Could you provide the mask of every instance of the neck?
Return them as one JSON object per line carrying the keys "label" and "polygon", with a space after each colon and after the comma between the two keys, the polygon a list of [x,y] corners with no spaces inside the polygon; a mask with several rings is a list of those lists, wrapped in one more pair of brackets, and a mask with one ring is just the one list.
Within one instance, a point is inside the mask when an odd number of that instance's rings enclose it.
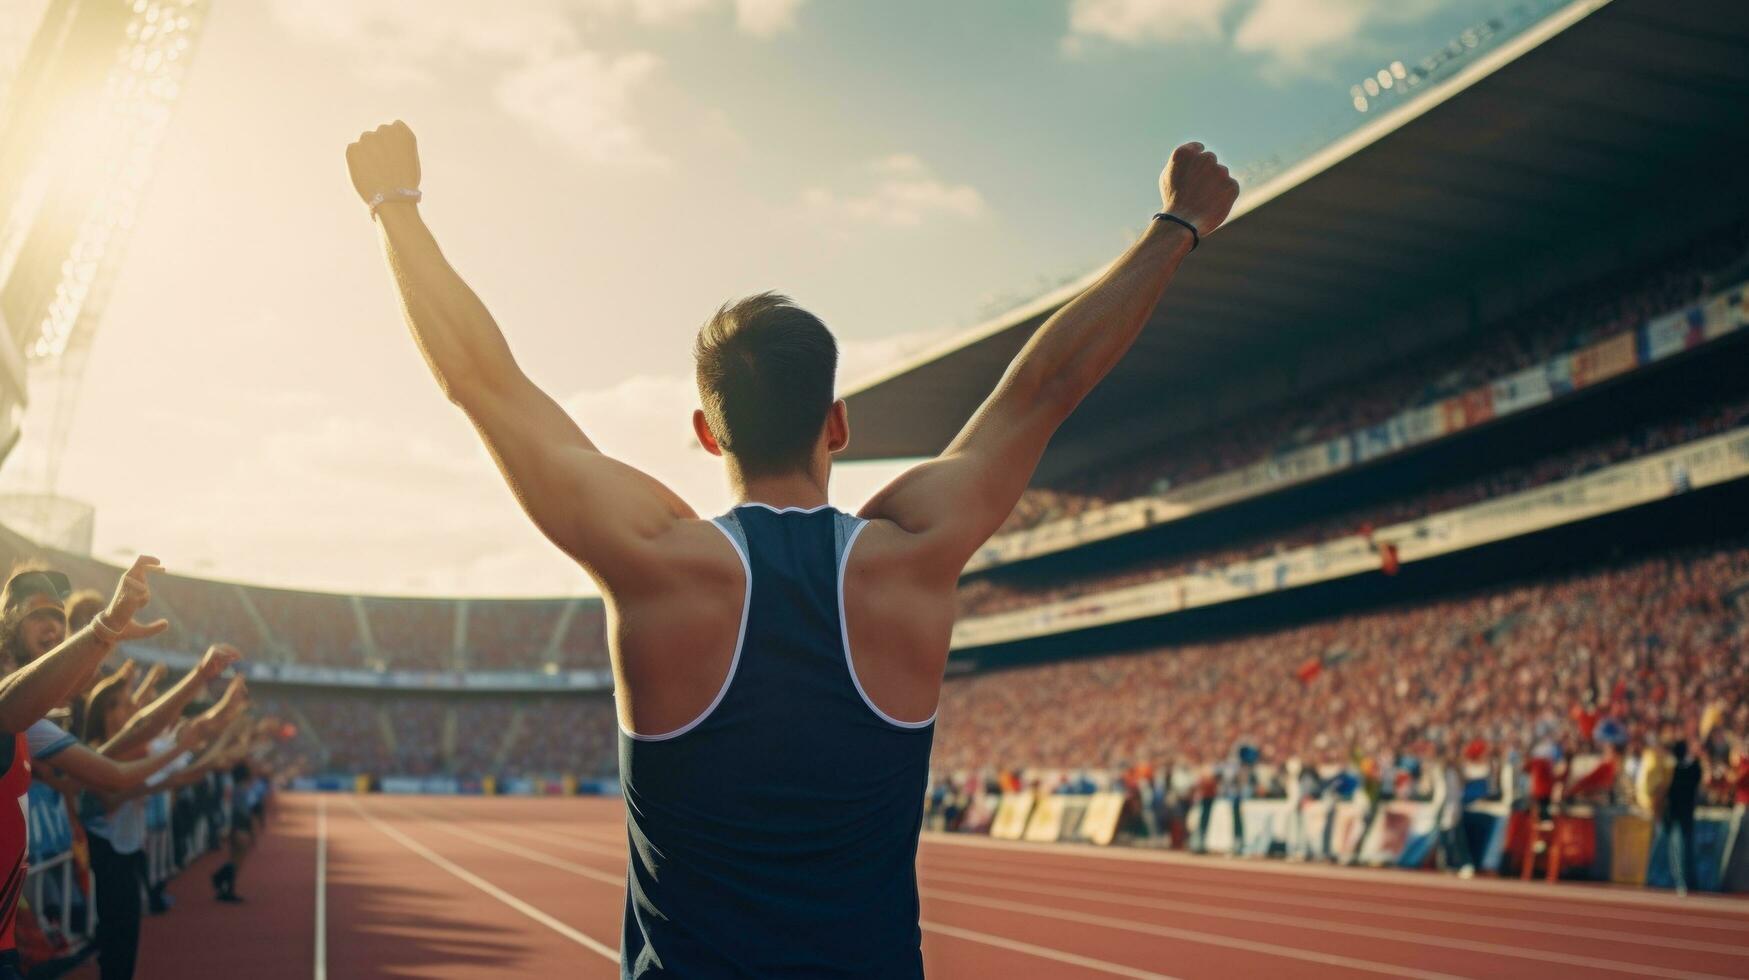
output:
{"label": "neck", "polygon": [[827,502],[826,480],[806,472],[800,472],[752,477],[744,476],[736,467],[730,474],[731,488],[737,504],[754,502],[766,504],[776,508],[797,507],[805,509],[819,506]]}

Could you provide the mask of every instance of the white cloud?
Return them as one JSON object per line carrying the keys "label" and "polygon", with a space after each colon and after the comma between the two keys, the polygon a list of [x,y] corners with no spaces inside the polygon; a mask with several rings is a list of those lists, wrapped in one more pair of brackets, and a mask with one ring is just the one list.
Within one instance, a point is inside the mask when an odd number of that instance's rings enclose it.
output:
{"label": "white cloud", "polygon": [[805,0],[735,0],[736,23],[743,32],[760,38],[795,29],[796,13]]}
{"label": "white cloud", "polygon": [[520,0],[515,4],[486,5],[470,0],[274,0],[273,12],[280,24],[304,38],[348,49],[360,55],[359,68],[379,76],[429,80],[433,64],[483,58],[498,60],[534,60],[579,47],[582,38],[562,5],[554,0]]}
{"label": "white cloud", "polygon": [[[677,26],[695,22],[700,16],[730,7],[730,0],[586,0],[585,5],[594,12],[616,16],[628,16],[640,23],[653,26]],[[743,32],[760,38],[794,28],[796,12],[806,0],[732,0],[736,26]]]}
{"label": "white cloud", "polygon": [[1069,31],[1063,42],[1066,53],[1083,53],[1093,41],[1133,46],[1215,41],[1231,45],[1236,51],[1261,57],[1267,74],[1274,77],[1321,73],[1319,59],[1371,46],[1378,28],[1418,20],[1448,0],[1069,0]]}
{"label": "white cloud", "polygon": [[649,145],[632,109],[634,96],[660,69],[660,60],[645,51],[611,56],[580,50],[569,55],[524,66],[503,76],[494,92],[504,110],[587,161],[631,169],[664,167],[668,161]]}
{"label": "white cloud", "polygon": [[1232,41],[1238,51],[1263,55],[1274,71],[1292,74],[1320,73],[1317,58],[1366,45],[1369,31],[1377,26],[1408,22],[1421,18],[1439,5],[1438,0],[1259,0],[1235,29]]}
{"label": "white cloud", "polygon": [[909,331],[874,338],[858,339],[839,338],[839,386],[841,390],[893,365],[901,360],[944,340],[956,332],[950,325],[938,328]]}
{"label": "white cloud", "polygon": [[987,212],[984,199],[976,188],[968,184],[954,184],[938,178],[922,160],[910,153],[896,153],[871,161],[865,168],[866,186],[853,190],[841,191],[818,186],[803,190],[802,204],[811,214],[835,220],[847,218],[864,223],[897,228],[917,227],[933,217],[976,218]]}
{"label": "white cloud", "polygon": [[1097,38],[1128,44],[1183,41],[1217,37],[1221,34],[1221,16],[1235,0],[1071,0],[1069,11],[1070,41]]}
{"label": "white cloud", "polygon": [[[730,0],[531,0],[492,5],[470,0],[274,0],[273,13],[280,24],[296,35],[348,51],[350,67],[362,78],[385,87],[435,83],[446,67],[481,67],[497,76],[493,90],[502,109],[589,162],[628,169],[646,169],[664,165],[664,156],[651,146],[634,104],[634,96],[660,71],[661,59],[643,50],[610,53],[584,46],[583,28],[619,19],[662,28],[690,24],[706,13],[729,10]],[[763,38],[793,28],[801,0],[733,0],[735,22],[743,33]]]}
{"label": "white cloud", "polygon": [[605,18],[627,17],[640,23],[652,26],[673,26],[691,21],[696,15],[716,5],[717,0],[582,0],[581,7],[585,13]]}

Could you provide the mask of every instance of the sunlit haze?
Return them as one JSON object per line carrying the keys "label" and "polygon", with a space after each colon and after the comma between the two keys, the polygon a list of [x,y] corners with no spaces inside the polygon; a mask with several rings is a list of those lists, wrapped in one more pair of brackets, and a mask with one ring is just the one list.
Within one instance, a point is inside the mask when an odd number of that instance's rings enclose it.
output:
{"label": "sunlit haze", "polygon": [[[525,522],[462,416],[441,398],[401,323],[372,224],[348,184],[341,151],[362,130],[400,117],[419,134],[426,216],[451,260],[489,305],[522,363],[604,447],[657,475],[706,513],[729,504],[720,464],[692,445],[690,341],[700,322],[726,298],[781,289],[826,319],[845,349],[840,386],[1110,259],[1158,206],[1155,175],[1172,145],[1199,138],[1238,164],[1292,152],[1353,113],[1347,86],[1382,62],[1421,56],[1479,13],[1475,3],[1371,0],[1087,0],[853,3],[818,0],[526,0],[512,4],[399,0],[215,0],[90,359],[56,491],[95,504],[98,557],[150,551],[175,572],[299,587],[411,594],[561,595],[591,590],[588,580]],[[832,491],[837,504],[854,507],[896,470],[883,464],[839,467]]]}

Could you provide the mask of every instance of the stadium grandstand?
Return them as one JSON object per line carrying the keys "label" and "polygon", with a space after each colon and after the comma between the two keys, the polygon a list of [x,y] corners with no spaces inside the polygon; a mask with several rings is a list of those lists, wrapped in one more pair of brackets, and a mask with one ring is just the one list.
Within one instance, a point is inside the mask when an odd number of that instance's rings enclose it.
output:
{"label": "stadium grandstand", "polygon": [[[1244,197],[1218,248],[1187,268],[1129,357],[1063,428],[1015,513],[965,571],[938,756],[945,771],[987,767],[1122,767],[1150,757],[1214,764],[1241,740],[1260,739],[1275,758],[1356,747],[1297,738],[1337,712],[1346,674],[1382,677],[1397,634],[1449,604],[1508,608],[1558,581],[1582,591],[1628,569],[1695,567],[1714,596],[1737,589],[1749,458],[1749,175],[1741,164],[1749,139],[1733,112],[1743,78],[1715,17],[1618,4],[1570,6],[1459,61],[1429,58],[1425,87]],[[181,666],[212,641],[257,651],[246,670],[274,711],[296,721],[313,770],[349,777],[608,779],[614,768],[605,614],[599,599],[414,599],[296,591],[170,575],[153,601],[176,628],[137,656]],[[1084,286],[1082,281],[857,385],[846,397],[859,425],[850,460],[937,452],[1032,329]],[[1171,710],[1179,691],[1221,692],[1222,658],[1241,654],[1274,662],[1259,675],[1294,681],[1295,699],[1271,698],[1268,725],[1247,711],[1226,719]],[[1368,738],[1366,751],[1405,752],[1458,730],[1524,751],[1552,689],[1529,718],[1498,710]],[[44,558],[91,586],[113,580],[119,569],[5,534],[6,556]],[[1462,690],[1444,689],[1390,702],[1390,717],[1451,717]],[[1038,725],[1014,726],[992,742],[988,703],[1052,704]],[[1658,201],[1654,221],[1622,193],[1660,181],[1708,190]],[[1522,643],[1509,610],[1450,633]],[[1525,662],[1541,683],[1565,674],[1561,649]],[[1195,749],[1157,715],[1196,719]],[[1709,692],[1691,690],[1666,716],[1698,713]],[[1330,663],[1316,684],[1294,680],[1308,659]],[[1749,704],[1721,682],[1737,730]],[[1737,629],[1732,605],[1719,600],[1714,628]],[[1591,649],[1600,664],[1646,653],[1636,651]],[[1173,681],[1133,683],[1165,664]]]}
{"label": "stadium grandstand", "polygon": [[[1534,772],[1548,759],[1593,798],[1631,802],[1640,753],[1679,733],[1704,740],[1715,764],[1710,799],[1729,806],[1749,724],[1749,574],[1744,549],[1749,513],[1749,133],[1739,123],[1745,88],[1742,11],[1621,2],[1568,6],[1242,196],[1217,252],[1184,270],[1131,353],[1059,431],[1020,506],[965,571],[935,758],[934,820],[988,832],[1000,794],[1125,792],[1128,822],[1206,846],[1210,805],[1233,796],[1347,800],[1372,778],[1371,799],[1427,799],[1436,762],[1463,745],[1473,794],[1548,797]],[[864,381],[846,397],[859,426],[851,458],[921,457],[940,451],[1037,325],[1098,277],[1096,273]],[[1633,198],[1663,185],[1699,190],[1659,200],[1649,221]]]}
{"label": "stadium grandstand", "polygon": [[[173,630],[128,651],[139,661],[186,669],[210,643],[231,643],[254,653],[245,669],[268,711],[297,725],[296,749],[316,772],[375,778],[464,776],[475,785],[484,777],[551,781],[612,779],[613,771],[611,688],[600,599],[446,599],[396,598],[300,592],[166,574],[154,592],[153,611],[172,622]],[[67,571],[76,587],[106,590],[123,569],[38,545],[0,528],[0,565],[40,564]]]}

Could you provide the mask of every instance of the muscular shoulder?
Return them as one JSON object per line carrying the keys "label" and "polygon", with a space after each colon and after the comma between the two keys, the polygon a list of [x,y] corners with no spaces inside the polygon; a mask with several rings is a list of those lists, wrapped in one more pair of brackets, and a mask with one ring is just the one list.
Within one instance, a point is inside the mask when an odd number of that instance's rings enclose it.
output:
{"label": "muscular shoulder", "polygon": [[870,520],[858,537],[846,568],[846,590],[865,597],[871,607],[906,611],[906,617],[927,621],[930,633],[951,629],[957,574],[948,574],[941,569],[939,557],[922,536],[909,532],[890,521]]}
{"label": "muscular shoulder", "polygon": [[891,577],[899,584],[950,597],[957,583],[957,568],[950,572],[942,567],[939,550],[929,536],[908,531],[891,520],[869,519],[858,539],[851,562],[858,569],[883,579]]}
{"label": "muscular shoulder", "polygon": [[929,571],[931,557],[915,535],[889,521],[874,520],[864,527],[851,552],[845,571],[843,611],[853,667],[865,696],[886,715],[909,722],[933,717],[950,643],[954,616],[954,580]]}
{"label": "muscular shoulder", "polygon": [[649,539],[640,550],[640,560],[627,563],[606,577],[597,576],[603,591],[611,597],[623,600],[653,597],[677,590],[692,590],[703,584],[724,584],[739,580],[743,574],[741,559],[727,536],[710,521],[701,519],[678,520],[660,534]]}

